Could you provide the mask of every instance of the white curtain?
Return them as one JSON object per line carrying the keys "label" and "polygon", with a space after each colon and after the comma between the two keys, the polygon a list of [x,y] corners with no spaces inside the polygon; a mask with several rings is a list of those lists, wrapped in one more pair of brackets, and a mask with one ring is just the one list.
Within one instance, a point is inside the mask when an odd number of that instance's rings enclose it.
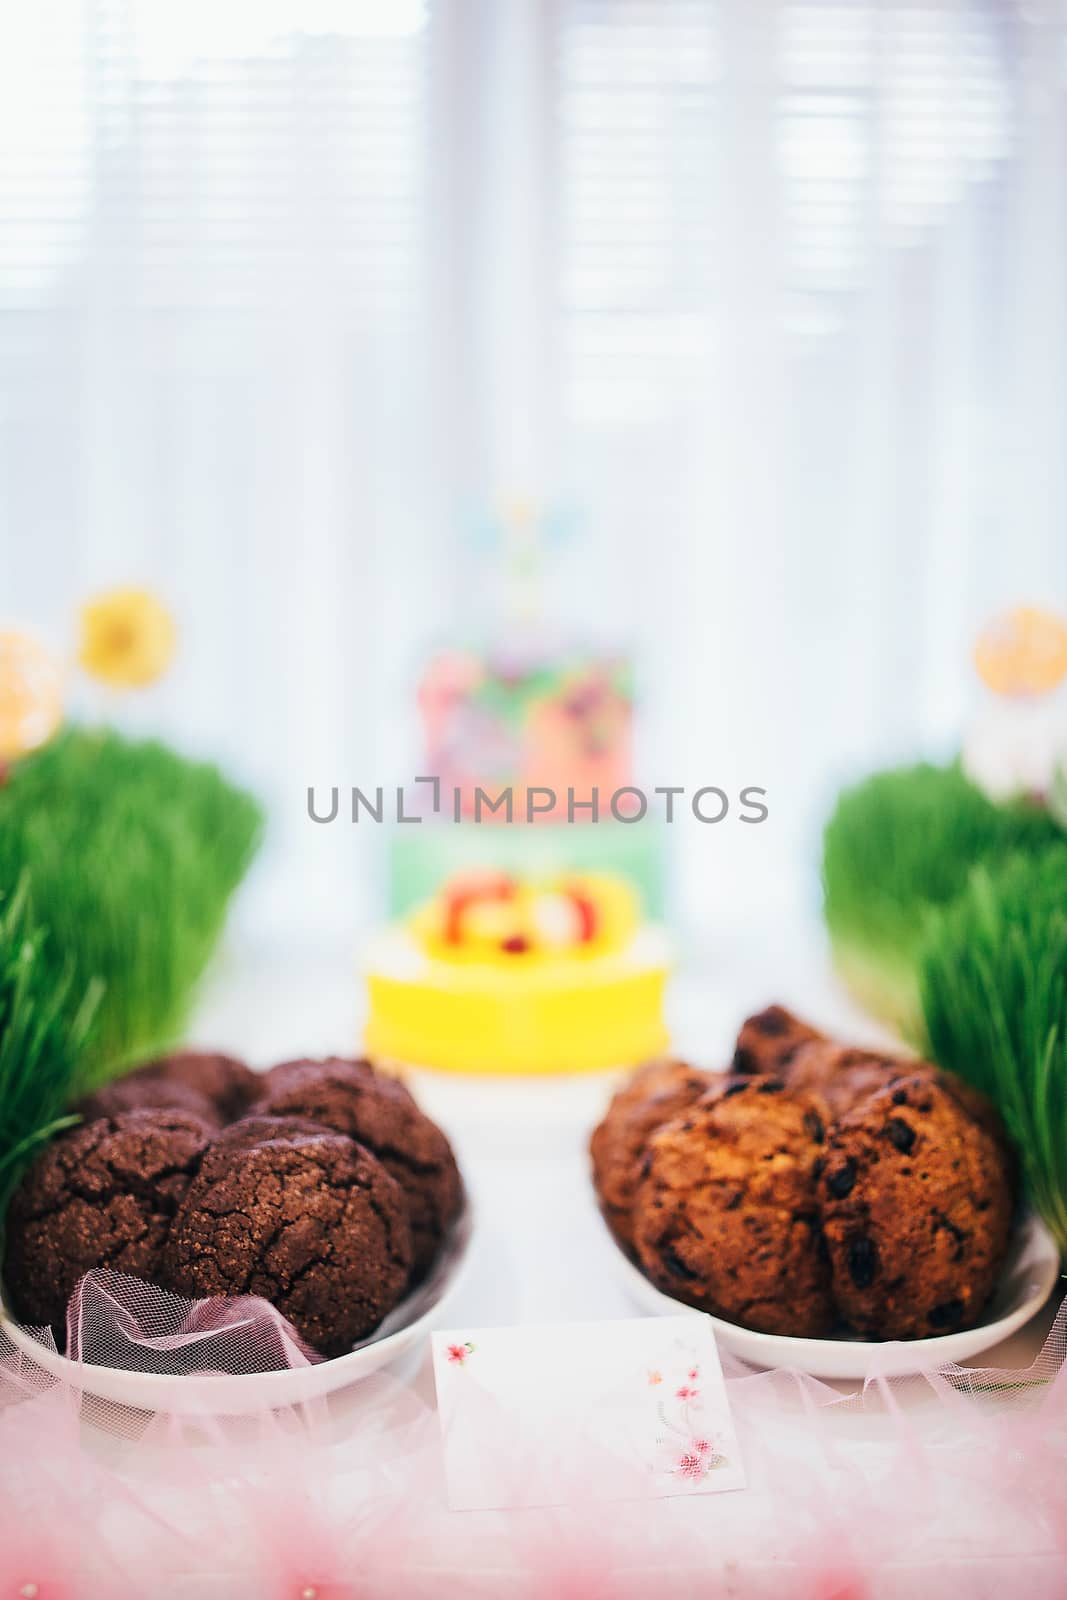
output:
{"label": "white curtain", "polygon": [[171,601],[184,625],[180,666],[162,688],[118,715],[226,760],[271,803],[275,835],[246,916],[257,929],[332,933],[374,915],[382,836],[307,823],[307,784],[400,782],[418,769],[411,682],[430,644],[489,625],[497,595],[478,530],[502,501],[533,501],[572,529],[552,550],[545,604],[562,629],[634,648],[643,690],[640,777],[651,783],[766,785],[773,817],[763,829],[674,829],[680,914],[695,924],[805,885],[815,828],[839,781],[875,761],[951,748],[969,699],[968,640],[987,612],[1020,599],[1067,604],[1067,189],[1067,16],[1054,0],[424,0],[37,0],[0,11],[0,617],[33,624],[65,643],[78,598],[113,581],[145,580]]}

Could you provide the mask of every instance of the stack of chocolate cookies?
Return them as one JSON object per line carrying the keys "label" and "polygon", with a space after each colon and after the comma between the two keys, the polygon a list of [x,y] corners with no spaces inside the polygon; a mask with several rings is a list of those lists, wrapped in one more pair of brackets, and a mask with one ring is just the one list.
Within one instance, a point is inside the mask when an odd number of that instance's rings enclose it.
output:
{"label": "stack of chocolate cookies", "polygon": [[260,1075],[226,1055],[187,1053],[149,1064],[107,1086],[75,1108],[84,1120],[42,1150],[9,1205],[3,1278],[14,1310],[25,1323],[63,1329],[68,1300],[80,1276],[93,1267],[109,1266],[190,1297],[254,1294],[268,1299],[321,1355],[337,1356],[373,1331],[405,1294],[429,1273],[463,1202],[462,1181],[449,1142],[401,1083],[364,1060],[291,1061]]}
{"label": "stack of chocolate cookies", "polygon": [[830,1040],[777,1005],[744,1022],[729,1074],[702,1073],[680,1062],[655,1063],[640,1070],[615,1098],[591,1140],[594,1182],[605,1218],[615,1237],[655,1285],[673,1297],[762,1332],[813,1337],[851,1333],[874,1339],[910,1339],[954,1331],[977,1322],[995,1286],[1006,1252],[1014,1204],[1014,1161],[994,1107],[970,1087],[926,1062],[850,1048]]}

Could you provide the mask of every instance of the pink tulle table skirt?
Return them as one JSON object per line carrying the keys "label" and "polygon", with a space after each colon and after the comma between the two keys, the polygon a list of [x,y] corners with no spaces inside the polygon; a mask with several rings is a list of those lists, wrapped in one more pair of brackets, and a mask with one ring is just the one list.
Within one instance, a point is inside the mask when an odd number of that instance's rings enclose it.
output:
{"label": "pink tulle table skirt", "polygon": [[[700,1497],[603,1502],[580,1459],[561,1461],[559,1509],[452,1513],[446,1506],[432,1379],[425,1365],[411,1382],[379,1373],[341,1396],[293,1411],[254,1410],[242,1419],[149,1414],[96,1403],[78,1380],[55,1382],[0,1333],[0,1600],[163,1600],[223,1596],[252,1600],[396,1600],[483,1596],[735,1600],[939,1600],[955,1596],[1065,1600],[1067,1589],[1067,1306],[1063,1307],[1034,1365],[1024,1372],[949,1368],[917,1378],[885,1380],[874,1365],[866,1383],[848,1395],[795,1372],[756,1373],[726,1362],[728,1387],[750,1484],[743,1492]],[[216,1318],[146,1333],[118,1295],[115,1316],[128,1316],[122,1338],[169,1338],[171,1357],[196,1366],[196,1344],[221,1338]],[[235,1314],[246,1332],[221,1329],[223,1344],[246,1338],[271,1361],[309,1356],[246,1304]],[[515,1471],[507,1418],[498,1416],[483,1441],[488,1464]],[[99,1351],[75,1348],[90,1363]]]}

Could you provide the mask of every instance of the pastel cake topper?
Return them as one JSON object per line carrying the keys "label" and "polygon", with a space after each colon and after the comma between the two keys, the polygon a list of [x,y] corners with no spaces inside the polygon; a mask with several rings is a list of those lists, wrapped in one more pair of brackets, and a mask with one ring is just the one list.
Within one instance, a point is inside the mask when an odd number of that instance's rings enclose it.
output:
{"label": "pastel cake topper", "polygon": [[1067,753],[1067,621],[1048,609],[1021,605],[991,620],[981,632],[974,648],[975,667],[987,692],[965,735],[961,759],[967,776],[991,799],[999,803],[1023,799],[1056,810],[1064,786],[1060,773]]}
{"label": "pastel cake topper", "polygon": [[981,632],[975,646],[975,662],[982,681],[996,694],[1006,696],[1039,696],[1054,691],[1067,677],[1067,622],[1052,612],[1037,607],[1020,606],[993,619]]}

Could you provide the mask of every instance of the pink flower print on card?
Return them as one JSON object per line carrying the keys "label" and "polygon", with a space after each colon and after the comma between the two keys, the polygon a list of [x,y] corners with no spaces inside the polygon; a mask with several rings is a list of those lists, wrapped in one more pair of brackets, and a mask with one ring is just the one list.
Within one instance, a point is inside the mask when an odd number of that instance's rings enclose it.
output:
{"label": "pink flower print on card", "polygon": [[700,1375],[700,1366],[693,1364],[687,1367],[685,1376],[672,1391],[670,1400],[659,1401],[656,1408],[658,1419],[664,1431],[659,1438],[662,1468],[670,1475],[692,1483],[703,1481],[713,1470],[729,1466],[730,1462],[710,1432],[701,1431],[696,1415],[703,1410],[702,1390],[697,1385]]}
{"label": "pink flower print on card", "polygon": [[456,1365],[464,1366],[469,1358],[474,1352],[475,1346],[471,1341],[467,1341],[462,1344],[451,1344],[446,1347],[446,1355],[449,1362]]}
{"label": "pink flower print on card", "polygon": [[710,1441],[706,1439],[693,1440],[690,1447],[679,1454],[673,1469],[675,1475],[685,1480],[693,1482],[702,1481],[716,1468],[728,1465],[727,1458],[715,1450]]}

